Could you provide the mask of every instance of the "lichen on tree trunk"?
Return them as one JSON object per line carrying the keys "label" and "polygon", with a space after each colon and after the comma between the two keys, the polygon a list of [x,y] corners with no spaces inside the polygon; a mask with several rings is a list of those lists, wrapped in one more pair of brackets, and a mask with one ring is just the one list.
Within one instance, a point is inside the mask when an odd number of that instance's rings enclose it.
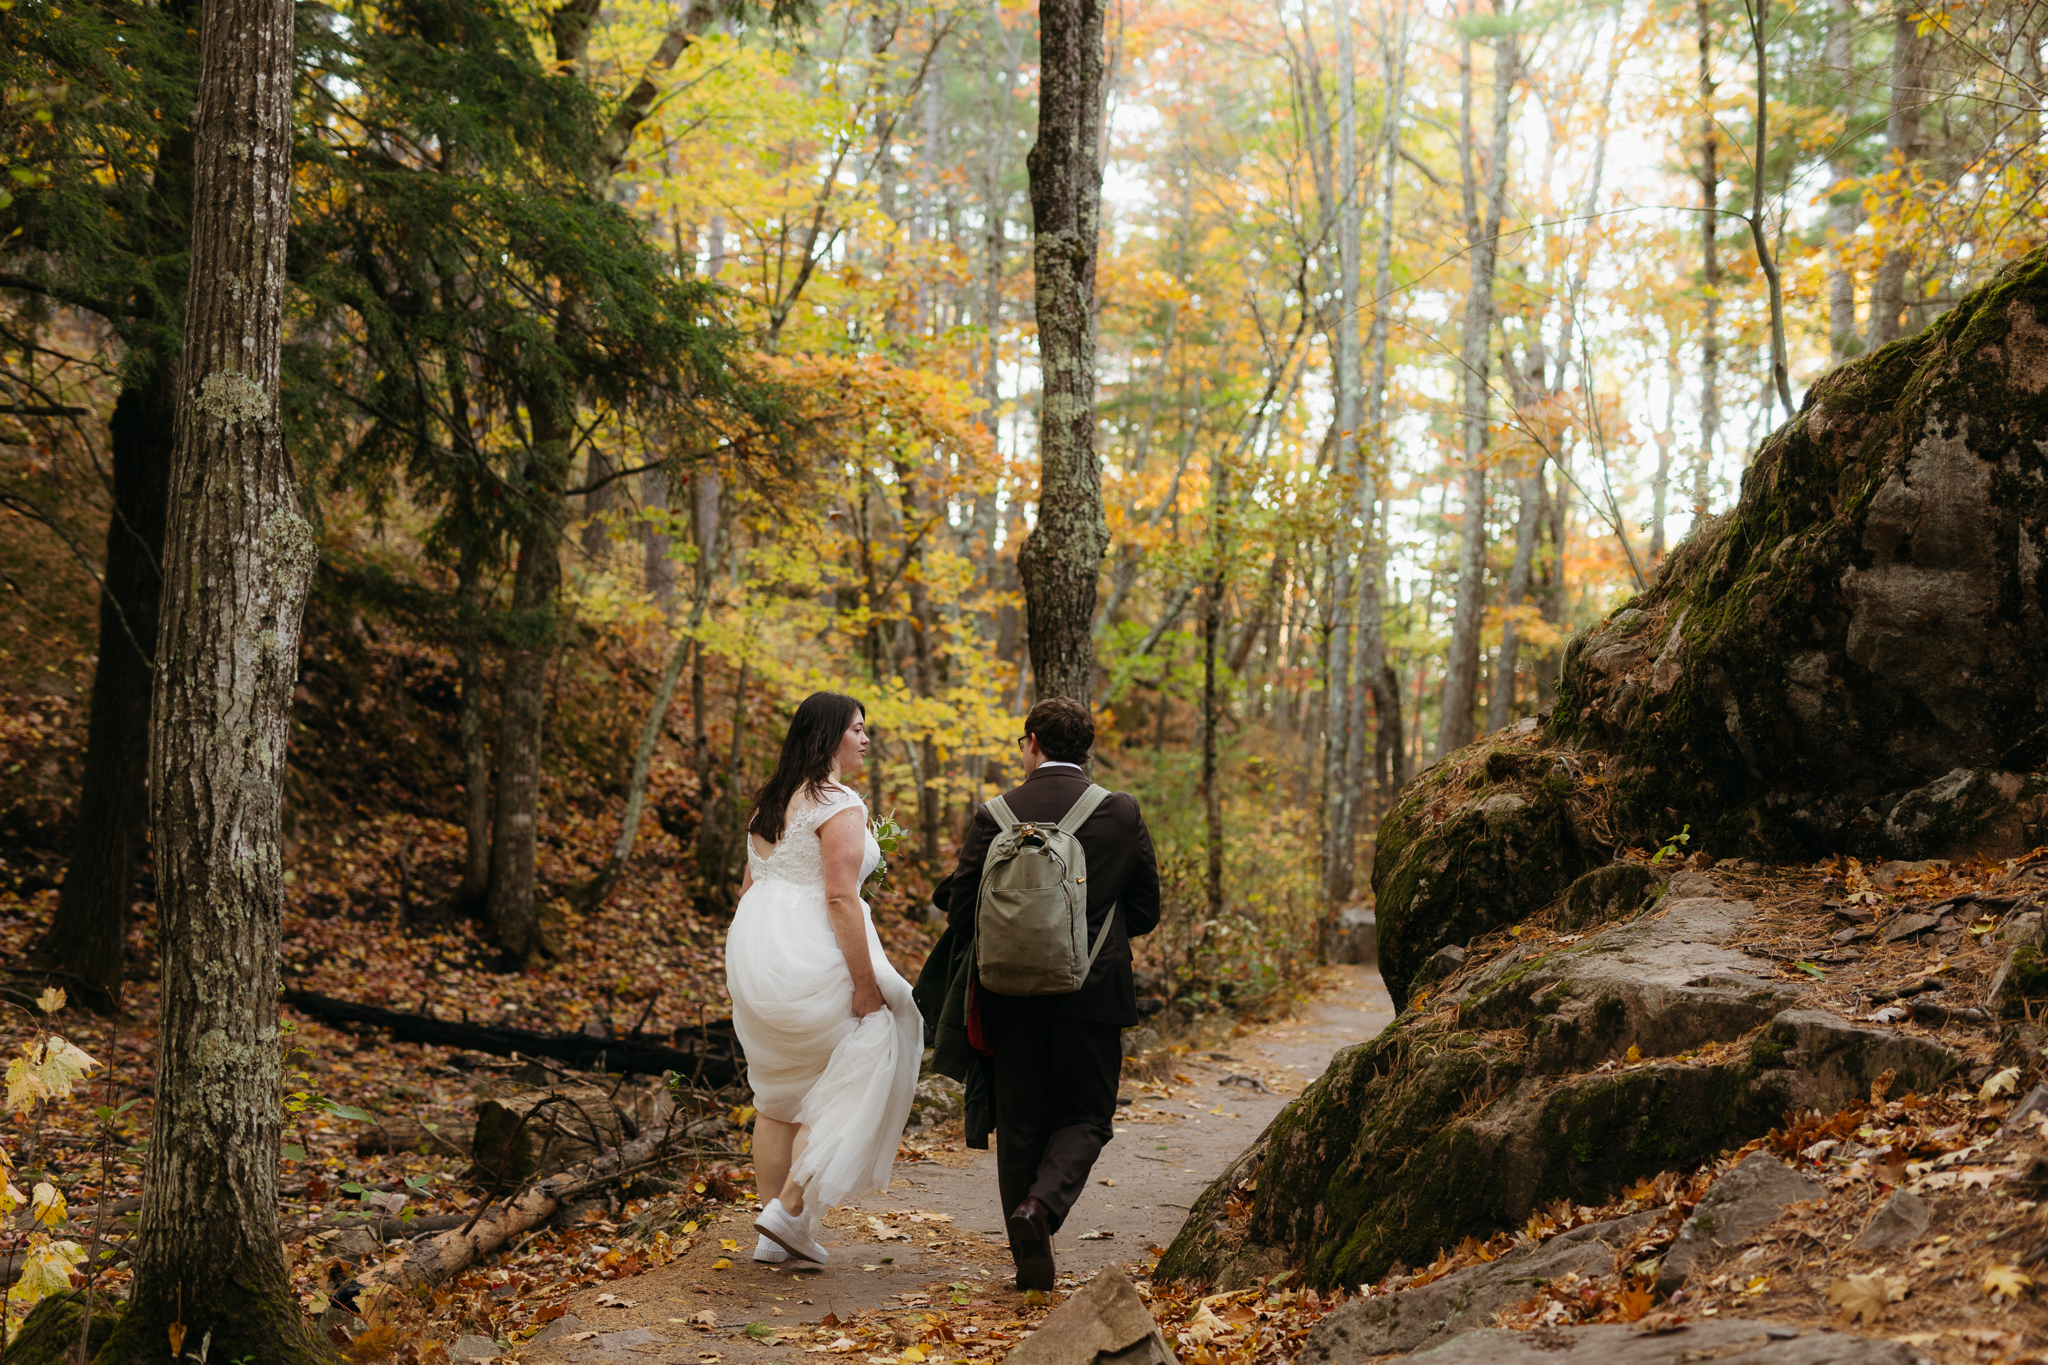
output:
{"label": "lichen on tree trunk", "polygon": [[1092,698],[1094,614],[1098,573],[1108,540],[1095,445],[1095,348],[1093,308],[1099,233],[1103,7],[1100,0],[1044,0],[1040,7],[1041,72],[1038,139],[1027,159],[1034,219],[1035,300],[1043,387],[1038,426],[1041,467],[1036,524],[1018,553],[1018,566],[1025,590],[1034,691],[1039,698],[1062,695],[1088,702]]}
{"label": "lichen on tree trunk", "polygon": [[156,654],[150,793],[158,880],[162,977],[154,1108],[129,1308],[100,1360],[162,1360],[176,1323],[195,1344],[211,1335],[208,1358],[262,1363],[332,1355],[310,1331],[289,1288],[278,1225],[277,1178],[283,1072],[278,1016],[282,882],[278,823],[301,618],[317,555],[282,445],[278,393],[290,186],[293,7],[289,0],[209,0],[201,20],[190,284],[178,381],[161,625]]}

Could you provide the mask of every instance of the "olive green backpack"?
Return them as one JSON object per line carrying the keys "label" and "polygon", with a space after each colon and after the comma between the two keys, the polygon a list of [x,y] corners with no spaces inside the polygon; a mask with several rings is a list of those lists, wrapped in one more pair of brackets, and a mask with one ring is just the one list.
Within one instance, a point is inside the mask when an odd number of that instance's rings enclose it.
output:
{"label": "olive green backpack", "polygon": [[1076,831],[1111,793],[1092,783],[1057,824],[1019,821],[1000,795],[985,804],[999,830],[984,859],[976,917],[976,956],[980,984],[993,993],[1010,996],[1064,995],[1080,989],[1108,937],[1117,910],[1114,904],[1092,946],[1087,942],[1087,860]]}

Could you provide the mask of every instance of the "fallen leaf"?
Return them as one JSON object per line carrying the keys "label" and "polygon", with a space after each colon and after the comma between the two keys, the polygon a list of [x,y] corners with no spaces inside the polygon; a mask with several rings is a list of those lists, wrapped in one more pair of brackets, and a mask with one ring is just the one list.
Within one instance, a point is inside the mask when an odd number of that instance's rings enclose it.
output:
{"label": "fallen leaf", "polygon": [[1690,1325],[1688,1320],[1676,1311],[1664,1310],[1644,1316],[1637,1325],[1637,1332],[1642,1335],[1659,1335],[1668,1334],[1684,1330]]}
{"label": "fallen leaf", "polygon": [[1635,1322],[1644,1318],[1654,1303],[1654,1293],[1649,1287],[1636,1286],[1622,1290],[1616,1297],[1616,1306],[1622,1322]]}
{"label": "fallen leaf", "polygon": [[1879,1273],[1852,1276],[1832,1282],[1827,1295],[1828,1300],[1841,1309],[1841,1325],[1846,1327],[1860,1321],[1875,1325],[1883,1320],[1888,1305],[1906,1298],[1907,1288],[1903,1281],[1889,1280]]}
{"label": "fallen leaf", "polygon": [[1985,1080],[1979,1092],[1978,1099],[1980,1103],[1987,1102],[1999,1095],[2016,1091],[2021,1069],[2015,1065],[1998,1071]]}
{"label": "fallen leaf", "polygon": [[1981,1284],[1984,1290],[1992,1295],[2018,1299],[2033,1282],[2029,1277],[2019,1272],[2015,1265],[1993,1264],[1985,1270]]}
{"label": "fallen leaf", "polygon": [[736,1239],[721,1239],[720,1244],[721,1249],[728,1251],[736,1251],[740,1248]]}
{"label": "fallen leaf", "polygon": [[690,1323],[707,1326],[716,1326],[718,1322],[718,1317],[715,1311],[710,1309],[706,1309],[693,1314],[686,1320]]}
{"label": "fallen leaf", "polygon": [[841,1325],[841,1320],[837,1317],[836,1312],[830,1312],[821,1319],[820,1326],[827,1328],[835,1328]]}
{"label": "fallen leaf", "polygon": [[1092,1230],[1086,1233],[1081,1234],[1078,1240],[1105,1240],[1112,1239],[1115,1235],[1113,1231],[1100,1231]]}
{"label": "fallen leaf", "polygon": [[715,1270],[724,1270],[730,1268],[732,1262],[727,1258],[722,1257],[714,1261],[711,1268]]}

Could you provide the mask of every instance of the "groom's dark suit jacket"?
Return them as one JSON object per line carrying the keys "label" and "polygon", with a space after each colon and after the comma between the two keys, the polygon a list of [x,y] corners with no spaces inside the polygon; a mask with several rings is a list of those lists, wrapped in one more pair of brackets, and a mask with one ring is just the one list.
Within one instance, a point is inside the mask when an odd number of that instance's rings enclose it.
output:
{"label": "groom's dark suit jacket", "polygon": [[[1112,793],[1076,832],[1087,859],[1089,932],[1091,945],[1114,905],[1118,919],[1081,990],[1056,999],[1055,1012],[1063,1016],[1126,1027],[1138,1024],[1132,969],[1131,937],[1153,931],[1160,918],[1159,877],[1154,847],[1135,798],[1125,793]],[[961,851],[957,870],[934,890],[933,898],[958,934],[971,930],[985,857],[999,829],[985,807],[978,809]],[[1040,766],[1004,798],[1018,820],[1055,824],[1085,791],[1091,779],[1073,767]]]}

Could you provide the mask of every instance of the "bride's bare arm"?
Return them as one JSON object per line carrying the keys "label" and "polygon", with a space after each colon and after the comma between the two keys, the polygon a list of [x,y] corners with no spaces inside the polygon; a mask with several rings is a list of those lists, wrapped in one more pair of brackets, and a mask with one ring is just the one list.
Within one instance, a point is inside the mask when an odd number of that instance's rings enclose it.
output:
{"label": "bride's bare arm", "polygon": [[828,919],[836,941],[845,958],[854,986],[852,1006],[855,1017],[863,1017],[886,1006],[875,977],[869,952],[859,898],[861,864],[865,853],[865,827],[860,806],[852,806],[826,820],[817,831],[822,844]]}

